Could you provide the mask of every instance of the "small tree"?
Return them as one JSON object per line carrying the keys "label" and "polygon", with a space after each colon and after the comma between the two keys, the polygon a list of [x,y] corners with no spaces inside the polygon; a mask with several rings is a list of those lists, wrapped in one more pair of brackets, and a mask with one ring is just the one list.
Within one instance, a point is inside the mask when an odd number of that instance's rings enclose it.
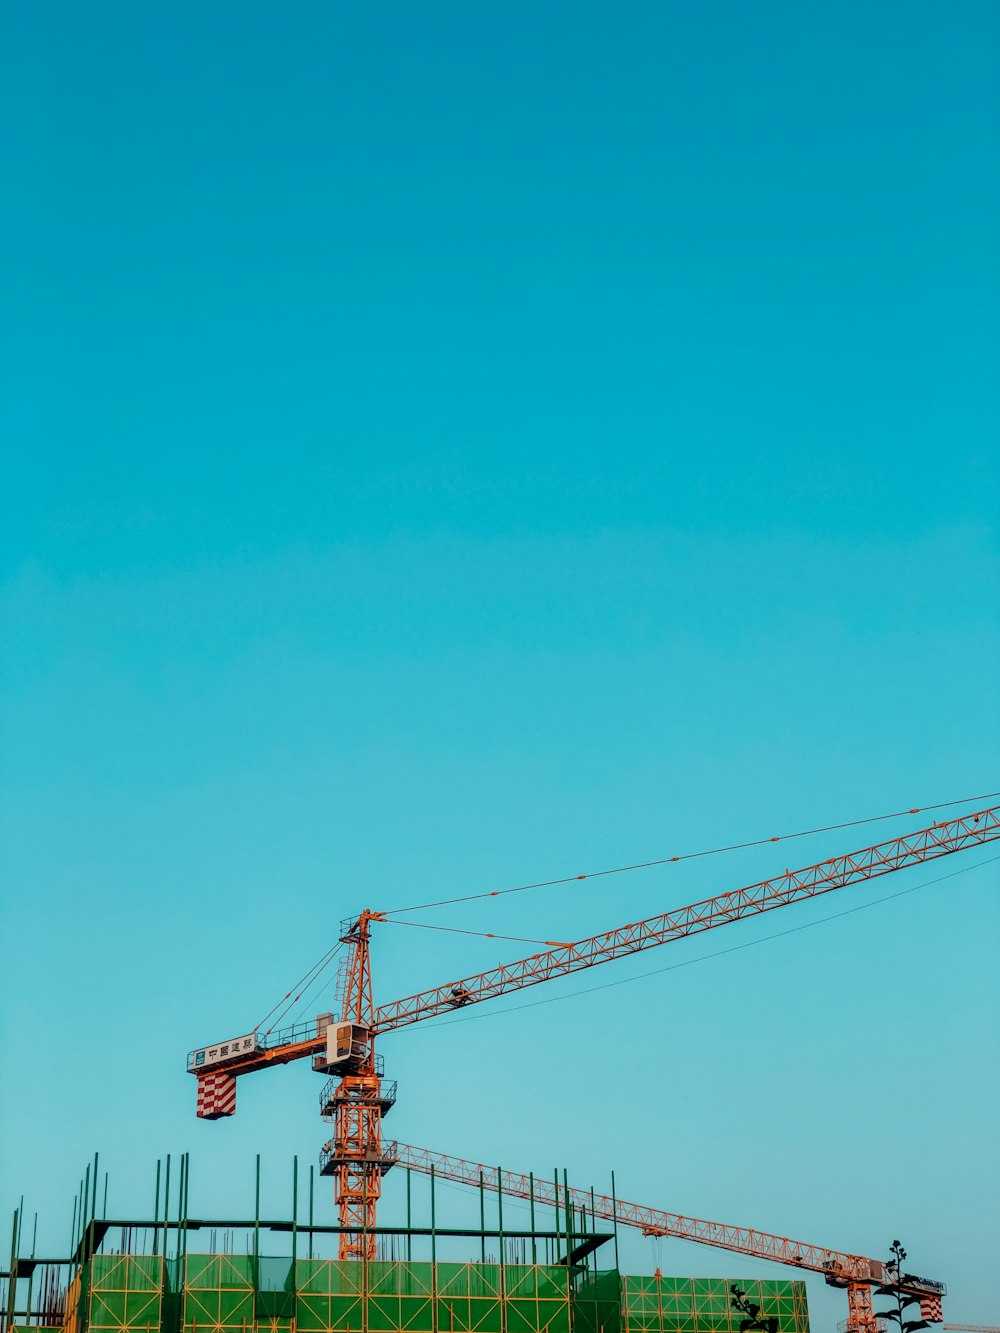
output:
{"label": "small tree", "polygon": [[739,1322],[739,1333],[778,1333],[779,1319],[774,1316],[764,1317],[758,1304],[750,1302],[745,1292],[733,1283],[730,1288],[732,1308],[746,1316]]}
{"label": "small tree", "polygon": [[876,1290],[876,1296],[893,1298],[896,1305],[876,1312],[877,1318],[897,1325],[896,1333],[914,1333],[930,1327],[930,1323],[923,1319],[905,1319],[905,1311],[914,1304],[919,1305],[919,1296],[905,1296],[899,1285],[902,1275],[902,1264],[908,1255],[899,1240],[895,1239],[890,1248],[892,1257],[885,1264],[890,1279]]}

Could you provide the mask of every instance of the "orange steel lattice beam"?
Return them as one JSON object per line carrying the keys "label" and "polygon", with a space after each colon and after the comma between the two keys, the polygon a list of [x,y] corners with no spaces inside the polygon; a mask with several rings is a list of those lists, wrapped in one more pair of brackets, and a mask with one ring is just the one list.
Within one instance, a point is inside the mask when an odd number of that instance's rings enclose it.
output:
{"label": "orange steel lattice beam", "polygon": [[751,885],[669,912],[421,992],[374,1010],[373,1032],[391,1031],[475,1003],[762,913],[1000,838],[1000,807],[992,807],[900,837]]}
{"label": "orange steel lattice beam", "polygon": [[689,1217],[656,1209],[572,1187],[567,1188],[545,1180],[397,1142],[390,1146],[393,1156],[401,1166],[474,1187],[480,1186],[542,1205],[564,1207],[567,1203],[599,1218],[638,1229],[648,1236],[674,1237],[807,1270],[847,1282],[881,1282],[887,1276],[882,1261],[805,1243],[754,1229]]}
{"label": "orange steel lattice beam", "polygon": [[882,1261],[805,1243],[757,1230],[670,1213],[590,1191],[583,1190],[396,1142],[390,1148],[398,1164],[433,1176],[560,1208],[570,1205],[596,1218],[637,1228],[648,1236],[670,1236],[822,1274],[829,1284],[847,1288],[848,1308],[847,1333],[878,1333],[878,1323],[872,1307],[872,1283],[889,1283],[914,1296],[945,1295],[944,1284],[904,1275],[896,1284]]}
{"label": "orange steel lattice beam", "polygon": [[[818,863],[663,914],[412,995],[374,1010],[370,1025],[372,1035],[400,1028],[475,1003],[749,917],[996,840],[1000,835],[1000,809],[997,805],[907,835]],[[255,1053],[213,1066],[236,1076],[315,1054],[325,1043],[320,1034],[304,1037],[300,1028],[288,1028],[261,1040]],[[360,919],[368,923],[384,919],[384,913],[365,911]],[[191,1064],[193,1052],[189,1056],[188,1072],[198,1075],[204,1073]],[[370,970],[366,1001],[371,1005]],[[366,936],[365,955],[368,964],[368,944]]]}

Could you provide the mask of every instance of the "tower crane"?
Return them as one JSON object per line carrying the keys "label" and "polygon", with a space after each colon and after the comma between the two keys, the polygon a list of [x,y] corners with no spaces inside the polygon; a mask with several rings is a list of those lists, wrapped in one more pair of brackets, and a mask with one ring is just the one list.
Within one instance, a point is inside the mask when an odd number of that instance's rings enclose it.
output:
{"label": "tower crane", "polygon": [[[441,1179],[488,1189],[510,1196],[564,1209],[567,1204],[596,1218],[639,1229],[647,1237],[673,1237],[821,1274],[829,1285],[848,1290],[848,1329],[873,1333],[877,1326],[872,1308],[872,1283],[889,1285],[926,1303],[938,1303],[947,1292],[943,1283],[909,1274],[902,1274],[897,1282],[882,1261],[802,1242],[754,1229],[685,1216],[552,1182],[417,1147],[396,1141],[389,1148],[398,1165]],[[968,1333],[1000,1333],[1000,1330],[972,1330]]]}
{"label": "tower crane", "polygon": [[261,1035],[259,1030],[189,1052],[187,1068],[198,1080],[197,1114],[215,1120],[235,1113],[237,1077],[302,1058],[311,1058],[314,1070],[333,1076],[323,1093],[322,1112],[335,1126],[321,1159],[321,1173],[334,1176],[341,1231],[340,1258],[374,1258],[376,1210],[382,1178],[395,1161],[381,1134],[382,1119],[395,1102],[395,1085],[384,1084],[374,1041],[382,1034],[530,986],[995,840],[1000,836],[1000,806],[994,806],[793,871],[683,907],[428,989],[378,1007],[373,1002],[370,950],[372,922],[391,920],[391,914],[368,909],[342,923],[340,940],[348,946],[340,1016],[323,1012],[312,1022]]}

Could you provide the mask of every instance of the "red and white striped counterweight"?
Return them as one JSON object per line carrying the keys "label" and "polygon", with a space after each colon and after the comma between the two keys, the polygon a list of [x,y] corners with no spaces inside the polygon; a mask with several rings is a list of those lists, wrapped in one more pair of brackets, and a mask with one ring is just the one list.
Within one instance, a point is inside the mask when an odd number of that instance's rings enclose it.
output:
{"label": "red and white striped counterweight", "polygon": [[197,1100],[197,1117],[212,1120],[233,1115],[236,1108],[236,1077],[223,1071],[204,1073],[198,1077]]}

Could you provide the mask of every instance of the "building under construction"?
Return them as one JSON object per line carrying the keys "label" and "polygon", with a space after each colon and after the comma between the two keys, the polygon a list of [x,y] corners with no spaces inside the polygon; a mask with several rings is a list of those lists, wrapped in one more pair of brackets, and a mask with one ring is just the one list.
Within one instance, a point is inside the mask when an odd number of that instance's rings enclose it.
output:
{"label": "building under construction", "polygon": [[72,1253],[61,1258],[30,1254],[34,1241],[15,1213],[10,1262],[2,1277],[2,1333],[25,1329],[81,1333],[424,1333],[749,1333],[809,1333],[805,1285],[802,1281],[757,1281],[622,1275],[617,1268],[615,1231],[596,1227],[594,1218],[571,1206],[538,1218],[530,1229],[504,1228],[502,1198],[498,1198],[496,1223],[469,1229],[439,1225],[432,1181],[430,1223],[377,1229],[374,1257],[338,1259],[342,1228],[291,1218],[208,1219],[187,1217],[187,1162],[182,1163],[180,1197],[171,1218],[117,1219],[89,1215],[98,1191],[88,1182],[77,1203]]}

